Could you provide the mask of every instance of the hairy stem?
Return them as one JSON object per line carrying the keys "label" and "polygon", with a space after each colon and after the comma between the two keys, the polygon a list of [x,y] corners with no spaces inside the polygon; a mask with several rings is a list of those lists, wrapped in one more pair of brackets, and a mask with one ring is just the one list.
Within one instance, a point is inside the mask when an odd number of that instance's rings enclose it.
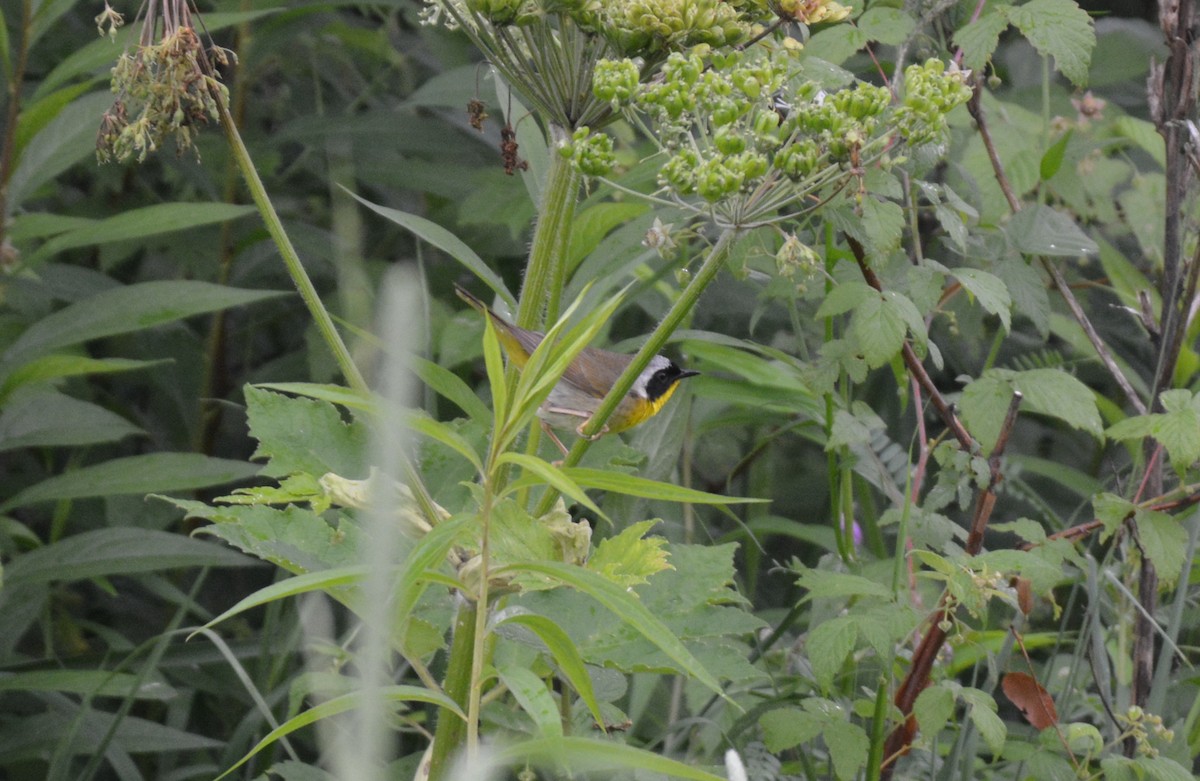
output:
{"label": "hairy stem", "polygon": [[558,316],[562,290],[565,283],[566,254],[568,249],[580,185],[580,175],[570,160],[557,153],[556,146],[568,136],[567,131],[555,125],[550,125],[550,164],[530,253],[516,319],[519,326],[529,329],[540,330],[545,323],[554,322]]}
{"label": "hairy stem", "polygon": [[[478,613],[482,612],[477,604],[463,601],[458,608],[443,689],[448,696],[457,703],[465,713],[468,709],[472,665],[477,626]],[[467,726],[457,715],[439,709],[428,775],[429,781],[445,781],[454,752],[465,742]]]}
{"label": "hairy stem", "polygon": [[[218,108],[221,124],[235,159],[267,229],[279,251],[291,278],[349,386],[357,392],[365,395],[369,393],[369,388],[363,375],[353,360],[330,315],[324,306],[295,249],[288,236],[259,176],[222,95],[214,90],[214,97]],[[202,58],[207,70],[211,76],[211,66]]]}
{"label": "hairy stem", "polygon": [[[604,430],[605,424],[646,366],[662,349],[670,337],[693,308],[701,295],[724,265],[734,241],[740,233],[740,229],[733,227],[723,230],[717,241],[711,248],[702,266],[634,357],[590,418],[581,428],[582,437],[576,441],[562,463],[568,467],[577,465],[590,446],[592,438]],[[549,511],[557,497],[558,493],[548,488],[533,514],[539,516]]]}

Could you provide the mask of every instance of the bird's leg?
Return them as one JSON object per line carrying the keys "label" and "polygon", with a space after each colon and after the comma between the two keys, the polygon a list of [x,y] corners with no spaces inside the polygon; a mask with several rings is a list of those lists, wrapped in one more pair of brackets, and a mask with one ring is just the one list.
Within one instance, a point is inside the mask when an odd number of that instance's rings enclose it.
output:
{"label": "bird's leg", "polygon": [[[545,420],[541,421],[541,426],[543,430],[552,441],[556,444],[563,454],[564,458],[569,455],[569,451],[563,444],[553,431],[548,423]],[[562,461],[555,462],[555,466],[561,466]]]}
{"label": "bird's leg", "polygon": [[600,431],[593,435],[586,435],[583,430],[583,429],[591,419],[590,417],[579,425],[576,429],[578,435],[582,438],[588,441],[595,441],[597,440],[609,432],[609,428],[607,424],[602,427]]}

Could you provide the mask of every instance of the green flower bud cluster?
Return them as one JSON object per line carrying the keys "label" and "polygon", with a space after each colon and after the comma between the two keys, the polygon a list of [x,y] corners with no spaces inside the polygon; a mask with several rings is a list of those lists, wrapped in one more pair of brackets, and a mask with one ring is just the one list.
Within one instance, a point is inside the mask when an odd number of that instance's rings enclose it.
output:
{"label": "green flower bud cluster", "polygon": [[599,0],[589,4],[590,12],[585,19],[579,19],[581,26],[603,34],[622,55],[629,56],[643,56],[686,49],[703,44],[715,47],[731,46],[748,37],[750,20],[736,4],[718,0]]}
{"label": "green flower bud cluster", "polygon": [[593,93],[600,100],[611,103],[615,110],[631,102],[637,91],[640,81],[640,70],[635,62],[629,59],[621,60],[602,60],[597,63],[593,75]]}
{"label": "green flower bud cluster", "polygon": [[751,57],[740,53],[710,54],[711,66],[707,68],[699,53],[672,53],[662,67],[662,80],[640,87],[632,103],[655,119],[664,146],[674,152],[660,172],[660,180],[679,195],[698,195],[713,203],[750,188],[768,173],[771,152],[780,145],[780,119],[770,105],[769,96],[784,86],[788,72],[786,60],[765,56]]}
{"label": "green flower bud cluster", "polygon": [[915,64],[906,68],[904,81],[905,93],[902,105],[895,111],[895,126],[898,132],[905,137],[911,146],[935,141],[943,135],[947,126],[945,115],[954,108],[967,102],[971,96],[971,89],[965,82],[969,73],[953,67],[947,70],[946,63],[936,59],[931,59],[922,64]]}
{"label": "green flower bud cluster", "polygon": [[533,21],[539,14],[541,10],[537,3],[532,0],[467,0],[466,5],[472,11],[478,14],[494,25],[501,26],[519,24],[526,24]]}
{"label": "green flower bud cluster", "polygon": [[606,176],[616,164],[612,138],[604,133],[592,133],[588,127],[581,127],[574,131],[571,141],[559,147],[559,153],[572,161],[573,165],[585,176]]}

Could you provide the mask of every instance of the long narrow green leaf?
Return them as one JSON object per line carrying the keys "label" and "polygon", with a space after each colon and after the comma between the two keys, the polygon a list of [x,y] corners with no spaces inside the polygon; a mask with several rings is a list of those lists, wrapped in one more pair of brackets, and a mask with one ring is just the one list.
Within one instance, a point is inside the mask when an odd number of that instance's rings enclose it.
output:
{"label": "long narrow green leaf", "polygon": [[494,572],[497,577],[507,572],[535,572],[577,589],[597,600],[608,610],[659,648],[691,677],[708,687],[720,696],[727,699],[718,681],[683,644],[670,629],[651,613],[633,593],[598,574],[579,567],[556,562],[543,561],[519,563],[500,568]]}
{"label": "long narrow green leaf", "polygon": [[[501,347],[497,333],[490,317],[485,317],[485,327],[483,349],[486,371],[492,394],[494,420],[496,421],[493,437],[501,437],[501,423],[507,420],[508,402],[507,386],[504,375],[504,366]],[[493,442],[493,449],[503,449],[507,447],[508,442]]]}
{"label": "long narrow green leaf", "polygon": [[225,611],[205,624],[205,628],[211,628],[224,621],[247,610],[281,599],[315,591],[323,591],[360,582],[366,575],[368,571],[365,566],[359,565],[307,573],[291,577],[258,590],[247,596]]}
{"label": "long narrow green leaf", "polygon": [[24,553],[5,565],[4,573],[5,587],[15,587],[21,584],[72,581],[118,574],[129,575],[160,570],[196,566],[260,566],[260,562],[224,546],[168,532],[130,527],[117,527],[84,532],[55,543]]}
{"label": "long narrow green leaf", "polygon": [[713,504],[764,503],[771,500],[752,498],[729,497],[612,471],[577,467],[571,467],[560,470],[576,483],[587,488],[609,491],[644,498],[699,504]]}
{"label": "long narrow green leaf", "polygon": [[[275,741],[319,720],[355,709],[360,705],[364,696],[363,692],[354,692],[333,698],[310,709],[285,722],[269,733],[245,755],[214,780],[220,781]],[[389,702],[424,702],[438,706],[465,720],[466,717],[456,703],[444,694],[419,687],[400,685],[384,686],[376,695]]]}
{"label": "long narrow green leaf", "polygon": [[462,516],[441,522],[424,536],[410,552],[401,566],[399,579],[394,589],[394,606],[391,625],[397,629],[403,628],[418,600],[431,580],[426,574],[434,572],[444,561],[451,547],[459,541],[463,530],[476,520],[471,516]]}
{"label": "long narrow green leaf", "polygon": [[463,380],[447,369],[422,357],[413,355],[408,358],[410,368],[429,386],[435,391],[458,406],[472,419],[490,426],[492,415],[487,407]]}
{"label": "long narrow green leaf", "polygon": [[152,237],[216,223],[224,222],[253,214],[256,210],[254,206],[212,202],[186,202],[157,204],[125,211],[91,225],[56,236],[37,249],[27,260],[28,264],[35,265],[57,253],[80,247]]}
{"label": "long narrow green leaf", "polygon": [[404,425],[450,448],[461,455],[482,475],[484,471],[482,461],[469,442],[457,432],[442,422],[434,420],[422,412],[412,412],[404,416]]}
{"label": "long narrow green leaf", "polygon": [[643,749],[611,741],[579,737],[567,736],[560,738],[544,738],[522,742],[499,751],[499,760],[507,764],[525,761],[533,763],[556,763],[578,772],[593,770],[640,770],[692,781],[726,781],[726,777],[693,767]]}
{"label": "long narrow green leaf", "polygon": [[497,672],[500,679],[513,695],[524,711],[533,721],[540,735],[544,737],[563,737],[562,717],[545,682],[529,669],[513,665],[499,668]]}
{"label": "long narrow green leaf", "polygon": [[378,415],[378,406],[377,399],[367,397],[350,388],[344,386],[319,383],[295,382],[285,382],[281,383],[257,383],[252,387],[277,391],[329,402],[349,409],[362,411],[374,415]]}
{"label": "long narrow green leaf", "polygon": [[554,658],[560,670],[575,689],[600,728],[604,730],[604,721],[586,665],[576,646],[564,630],[548,617],[530,613],[520,613],[506,617],[498,622],[497,626],[512,624],[522,626],[534,633],[543,642]]}
{"label": "long narrow green leaf", "polygon": [[197,315],[243,305],[287,294],[280,291],[263,291],[245,290],[190,280],[172,280],[147,282],[110,289],[70,305],[40,320],[27,329],[3,355],[3,363],[16,364],[63,347],[101,338],[144,329]]}
{"label": "long narrow green leaf", "polygon": [[[535,456],[516,452],[505,452],[498,458],[498,463],[510,463],[518,466],[535,476],[561,493],[591,510],[606,520],[610,520],[576,483],[562,470]],[[509,484],[505,495],[526,486],[526,482]]]}
{"label": "long narrow green leaf", "polygon": [[473,250],[448,230],[422,217],[375,204],[347,190],[351,196],[368,208],[387,219],[400,225],[452,257],[477,276],[512,307],[516,308],[516,300],[503,281]]}
{"label": "long narrow green leaf", "polygon": [[26,489],[0,505],[0,511],[40,502],[103,496],[158,493],[204,488],[246,479],[258,473],[260,467],[246,462],[208,457],[197,453],[153,453],[116,459],[85,467],[49,478]]}
{"label": "long narrow green leaf", "polygon": [[30,361],[11,373],[0,387],[0,404],[4,401],[12,392],[23,385],[65,377],[122,372],[158,366],[170,362],[166,360],[149,361],[115,358],[99,359],[78,355],[52,354]]}
{"label": "long narrow green leaf", "polygon": [[178,691],[159,679],[139,683],[139,676],[126,673],[114,673],[102,669],[90,670],[41,670],[22,672],[0,672],[0,691],[53,691],[105,697],[128,697],[139,700],[168,701],[178,696]]}

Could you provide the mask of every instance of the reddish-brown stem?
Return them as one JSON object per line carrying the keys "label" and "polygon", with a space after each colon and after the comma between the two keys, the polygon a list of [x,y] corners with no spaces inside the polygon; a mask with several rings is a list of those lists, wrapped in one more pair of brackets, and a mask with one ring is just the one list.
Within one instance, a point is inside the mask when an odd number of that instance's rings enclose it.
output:
{"label": "reddish-brown stem", "polygon": [[[1066,304],[1073,318],[1082,329],[1101,362],[1122,391],[1131,407],[1139,414],[1146,413],[1146,406],[1123,373],[1076,298],[1070,286],[1056,266],[1044,257],[1039,257],[1038,261],[1051,279],[1054,287]],[[993,169],[993,174],[1013,214],[1021,212],[1021,204],[1015,193],[1007,176],[991,136],[987,121],[981,105],[982,84],[977,78],[972,97],[968,104],[969,111],[975,122]]]}
{"label": "reddish-brown stem", "polygon": [[[910,344],[906,340],[902,349],[902,357],[909,372],[929,397],[931,402],[944,422],[963,448],[968,452],[976,451],[976,443],[960,422],[950,405],[934,383]],[[881,281],[867,262],[865,249],[857,240],[847,236],[846,238],[864,279],[873,289],[883,292]]]}

